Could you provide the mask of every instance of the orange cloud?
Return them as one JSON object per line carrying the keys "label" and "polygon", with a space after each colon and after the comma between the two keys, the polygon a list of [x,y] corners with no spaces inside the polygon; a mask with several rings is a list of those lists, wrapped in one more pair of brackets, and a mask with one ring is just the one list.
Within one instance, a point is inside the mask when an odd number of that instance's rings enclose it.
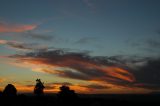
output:
{"label": "orange cloud", "polygon": [[[87,62],[75,59],[70,58],[69,60],[65,59],[60,62],[60,64],[53,61],[52,59],[51,61],[47,59],[48,60],[41,58],[24,58],[26,59],[21,59],[21,66],[23,61],[25,64],[26,62],[32,65],[37,65],[40,67],[38,68],[33,68],[32,67],[33,71],[49,73],[50,74],[59,75],[57,76],[63,77],[77,79],[91,81],[104,81],[109,83],[120,84],[120,83],[122,84],[131,83],[135,82],[135,78],[133,74],[126,70],[115,66],[103,66],[99,65],[89,62]],[[53,68],[58,68],[56,67],[61,67],[70,68],[70,70],[57,70]],[[76,72],[71,71],[69,71],[73,69]],[[50,67],[48,68],[43,66],[47,65],[46,66]],[[76,67],[75,65],[76,63]]]}
{"label": "orange cloud", "polygon": [[128,71],[118,67],[108,67],[105,69],[103,70],[105,71],[111,76],[114,78],[116,78],[124,80],[130,82],[135,82],[135,78],[133,74]]}
{"label": "orange cloud", "polygon": [[38,26],[33,24],[29,25],[17,24],[10,24],[4,23],[0,23],[0,32],[23,32],[35,29],[35,28]]}

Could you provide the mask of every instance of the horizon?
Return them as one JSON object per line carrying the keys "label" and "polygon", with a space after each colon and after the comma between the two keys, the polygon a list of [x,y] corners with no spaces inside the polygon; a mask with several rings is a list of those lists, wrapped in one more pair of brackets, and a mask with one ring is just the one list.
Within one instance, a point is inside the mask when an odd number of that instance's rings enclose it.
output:
{"label": "horizon", "polygon": [[44,91],[47,93],[58,92],[61,85],[67,85],[78,93],[84,93],[89,94],[93,93],[98,94],[149,94],[155,92],[160,92],[160,22],[160,1],[158,0],[88,0],[40,0],[36,1],[30,0],[16,0],[12,1],[8,0],[0,0],[0,92],[4,89],[7,84],[12,84],[17,88],[18,92],[26,92],[30,93],[33,91],[37,78],[41,79],[45,87]]}

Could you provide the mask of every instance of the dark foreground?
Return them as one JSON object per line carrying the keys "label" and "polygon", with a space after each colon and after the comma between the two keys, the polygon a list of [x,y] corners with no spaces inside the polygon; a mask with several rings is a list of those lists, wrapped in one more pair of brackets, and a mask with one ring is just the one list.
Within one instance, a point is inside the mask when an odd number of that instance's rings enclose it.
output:
{"label": "dark foreground", "polygon": [[145,105],[156,106],[160,106],[160,95],[156,94],[151,94],[153,95],[78,95],[78,97],[76,98],[72,98],[58,99],[56,95],[54,96],[40,96],[42,97],[30,96],[20,95],[16,97],[0,97],[0,106],[62,106],[86,106],[111,106],[115,105],[130,106]]}

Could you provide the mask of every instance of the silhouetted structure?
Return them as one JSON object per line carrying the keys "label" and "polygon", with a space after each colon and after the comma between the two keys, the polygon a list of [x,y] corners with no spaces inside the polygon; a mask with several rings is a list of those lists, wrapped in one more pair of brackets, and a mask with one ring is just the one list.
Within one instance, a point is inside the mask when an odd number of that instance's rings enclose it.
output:
{"label": "silhouetted structure", "polygon": [[60,87],[60,92],[58,94],[58,98],[62,100],[70,100],[68,99],[72,100],[77,98],[77,95],[74,90],[69,90],[71,89],[67,86],[64,85]]}
{"label": "silhouetted structure", "polygon": [[45,93],[43,91],[45,87],[44,86],[43,84],[45,83],[42,83],[40,79],[38,79],[37,78],[36,83],[34,90],[34,94],[39,95],[37,96],[42,95]]}
{"label": "silhouetted structure", "polygon": [[3,96],[17,96],[17,90],[14,85],[10,84],[8,84],[5,88],[3,92],[2,93]]}

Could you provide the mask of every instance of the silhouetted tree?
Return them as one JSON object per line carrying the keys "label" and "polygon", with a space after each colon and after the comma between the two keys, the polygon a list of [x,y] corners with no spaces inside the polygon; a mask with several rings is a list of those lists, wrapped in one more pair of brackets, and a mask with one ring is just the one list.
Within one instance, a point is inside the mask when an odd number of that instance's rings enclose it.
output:
{"label": "silhouetted tree", "polygon": [[43,95],[45,93],[43,91],[45,87],[44,86],[43,84],[45,83],[42,83],[40,79],[38,79],[37,78],[36,83],[34,90],[34,94],[39,95]]}
{"label": "silhouetted tree", "polygon": [[0,91],[0,98],[2,95],[2,91]]}
{"label": "silhouetted tree", "polygon": [[17,90],[14,85],[10,84],[8,84],[5,88],[3,92],[2,93],[3,96],[17,96]]}
{"label": "silhouetted tree", "polygon": [[60,87],[60,89],[59,87],[60,91],[58,94],[58,98],[64,100],[70,100],[68,99],[72,100],[77,98],[77,95],[74,90],[69,90],[71,89],[67,86],[64,85]]}

